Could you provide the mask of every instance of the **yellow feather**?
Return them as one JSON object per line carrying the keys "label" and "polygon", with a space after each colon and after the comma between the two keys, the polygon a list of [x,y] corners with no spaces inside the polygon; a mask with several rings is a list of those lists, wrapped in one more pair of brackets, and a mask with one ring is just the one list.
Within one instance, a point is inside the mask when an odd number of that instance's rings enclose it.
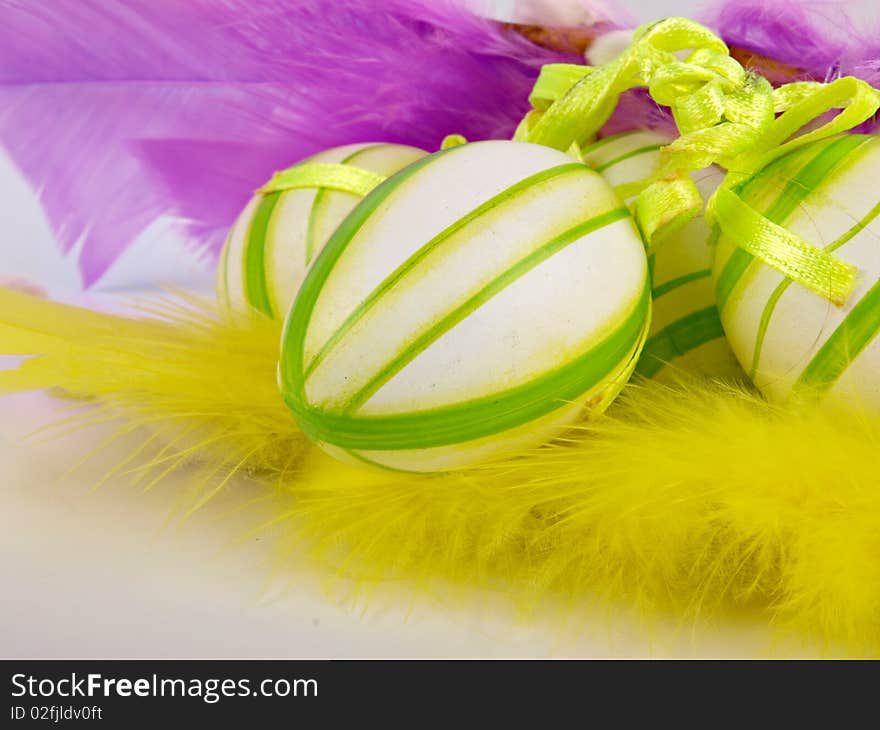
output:
{"label": "yellow feather", "polygon": [[166,446],[150,465],[162,472],[195,456],[244,469],[285,471],[293,466],[307,443],[290,417],[275,384],[281,324],[262,317],[230,322],[218,317],[209,303],[180,295],[176,301],[145,304],[142,317],[115,316],[48,301],[0,288],[0,353],[30,356],[16,370],[0,371],[0,393],[57,387],[76,397],[88,397],[85,406],[90,418],[97,407],[149,428]]}
{"label": "yellow feather", "polygon": [[507,592],[531,606],[548,596],[575,603],[600,597],[633,603],[647,611],[673,611],[693,619],[737,606],[762,606],[773,623],[816,640],[845,643],[853,652],[876,653],[880,648],[880,482],[877,471],[880,418],[831,410],[803,412],[771,407],[751,392],[731,386],[699,382],[667,386],[648,382],[630,386],[608,416],[579,428],[564,441],[524,454],[518,459],[457,474],[429,477],[366,472],[319,457],[290,487],[291,540],[307,535],[315,556],[365,580],[407,578],[426,585],[438,578],[457,586],[503,587]]}
{"label": "yellow feather", "polygon": [[690,619],[743,606],[759,606],[776,626],[815,640],[846,644],[853,653],[880,653],[880,479],[877,472],[880,417],[848,410],[772,406],[744,387],[699,381],[631,384],[607,414],[568,433],[562,440],[507,461],[435,477],[376,471],[340,464],[304,442],[277,393],[275,379],[279,326],[264,319],[237,325],[215,319],[203,305],[174,306],[148,320],[97,315],[0,291],[0,351],[37,355],[16,371],[0,373],[0,390],[61,386],[157,429],[176,431],[175,447],[142,459],[157,480],[194,455],[205,464],[187,491],[190,508],[203,504],[241,468],[255,469],[273,488],[274,534],[282,527],[281,555],[306,548],[327,573],[355,580],[367,589],[378,581],[403,580],[422,589],[437,586],[499,588],[519,602],[537,608],[545,599],[562,600],[574,608],[599,598],[636,605],[648,613],[673,611]]}

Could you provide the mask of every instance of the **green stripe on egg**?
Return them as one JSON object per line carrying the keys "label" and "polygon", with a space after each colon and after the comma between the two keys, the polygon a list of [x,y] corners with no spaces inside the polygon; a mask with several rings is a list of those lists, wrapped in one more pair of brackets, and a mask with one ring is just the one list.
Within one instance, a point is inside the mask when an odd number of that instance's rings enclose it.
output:
{"label": "green stripe on egg", "polygon": [[[218,269],[217,289],[219,302],[229,310],[238,313],[255,311],[281,320],[286,314],[312,260],[339,224],[360,200],[358,196],[336,190],[318,189],[293,189],[284,191],[256,194],[231,228]],[[348,145],[323,152],[305,161],[310,163],[351,165],[383,175],[389,175],[426,155],[424,151],[402,145],[380,143]]]}
{"label": "green stripe on egg", "polygon": [[651,357],[642,356],[635,371],[645,377],[653,377],[668,363],[685,356],[701,347],[715,343],[726,347],[723,330],[717,308],[713,304],[705,308],[679,318],[650,336],[645,345],[645,353],[650,353]]}
{"label": "green stripe on egg", "polygon": [[[776,162],[760,174],[743,184],[740,194],[746,201],[751,196],[762,196],[765,201],[783,183],[780,191],[769,206],[752,205],[772,222],[782,225],[813,191],[817,189],[825,180],[850,154],[864,143],[864,139],[851,135],[831,139],[814,147],[808,147]],[[745,278],[750,265],[760,266],[753,256],[742,248],[735,247],[717,279],[716,286],[716,298],[719,309],[724,310],[735,289]],[[801,169],[793,174],[784,172],[792,163],[802,165]],[[719,240],[722,249],[724,241]]]}
{"label": "green stripe on egg", "polygon": [[877,337],[880,332],[880,281],[877,282],[854,306],[813,357],[795,384],[795,390],[807,390],[821,393],[826,391],[834,385],[850,365]]}
{"label": "green stripe on egg", "polygon": [[623,153],[618,156],[593,168],[598,172],[604,172],[625,162],[634,158],[645,156],[655,152],[659,152],[664,145],[660,143],[656,143],[639,147]]}
{"label": "green stripe on egg", "polygon": [[517,204],[518,195],[541,183],[563,175],[582,172],[582,165],[575,163],[566,163],[534,175],[519,182],[495,196],[457,220],[438,234],[415,252],[376,287],[352,312],[327,340],[308,365],[306,372],[306,378],[322,363],[327,354],[391,289],[429,256],[434,251],[451,240],[454,235],[490,211],[502,211],[504,206],[513,206]]}
{"label": "green stripe on egg", "polygon": [[[635,372],[647,378],[684,371],[719,376],[741,377],[741,372],[725,340],[715,303],[711,280],[711,249],[708,244],[711,232],[702,217],[690,223],[674,236],[660,245],[650,259],[654,308],[651,330]],[[605,138],[585,148],[582,152],[586,163],[603,174],[613,186],[618,187],[647,179],[659,168],[661,148],[671,141],[668,137],[649,131],[634,131]],[[708,197],[723,177],[721,172],[714,169],[695,175],[704,197]]]}
{"label": "green stripe on egg", "polygon": [[668,293],[670,293],[692,282],[707,278],[711,276],[711,270],[708,268],[692,271],[664,282],[655,286],[652,293],[655,298],[659,298]]}
{"label": "green stripe on egg", "polygon": [[554,149],[514,142],[484,142],[452,148],[409,166],[368,195],[336,231],[311,268],[285,326],[279,377],[284,398],[306,433],[334,455],[403,470],[430,471],[454,468],[543,443],[620,385],[643,342],[651,305],[644,251],[627,210],[599,176]]}
{"label": "green stripe on egg", "polygon": [[772,400],[783,401],[795,393],[804,396],[842,396],[870,410],[880,409],[880,285],[880,197],[874,179],[880,166],[880,140],[873,136],[845,135],[802,148],[778,161],[739,190],[741,197],[761,200],[751,205],[812,244],[830,251],[859,269],[858,288],[842,308],[835,306],[747,254],[724,235],[719,238],[719,261],[715,265],[716,287],[725,297],[721,317],[734,350],[760,389]]}
{"label": "green stripe on egg", "polygon": [[403,350],[352,397],[346,406],[346,413],[355,412],[387,381],[449,330],[498,293],[564,247],[580,239],[584,236],[611,223],[628,218],[629,214],[627,208],[621,207],[596,216],[547,242],[497,276],[422,334]]}
{"label": "green stripe on egg", "polygon": [[254,308],[270,317],[274,317],[274,307],[269,292],[268,274],[266,268],[266,253],[269,224],[280,199],[281,193],[272,193],[262,197],[258,205],[248,230],[245,248],[243,272],[245,299]]}
{"label": "green stripe on egg", "polygon": [[[786,279],[778,285],[769,298],[763,310],[757,336],[749,375],[754,379],[760,360],[761,352],[768,327],[779,300],[785,292],[794,282],[790,279]],[[834,252],[851,240],[880,216],[880,202],[869,211],[867,215],[830,244],[824,247],[827,252]]]}

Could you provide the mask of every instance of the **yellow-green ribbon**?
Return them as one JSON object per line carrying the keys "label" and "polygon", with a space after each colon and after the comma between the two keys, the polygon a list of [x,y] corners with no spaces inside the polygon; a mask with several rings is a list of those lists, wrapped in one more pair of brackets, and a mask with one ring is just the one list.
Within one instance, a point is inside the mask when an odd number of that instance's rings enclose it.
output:
{"label": "yellow-green ribbon", "polygon": [[[771,221],[752,208],[734,193],[732,188],[780,157],[798,148],[849,130],[874,115],[880,105],[880,93],[865,82],[852,77],[844,77],[828,84],[800,83],[782,87],[774,92],[775,108],[783,113],[771,123],[752,148],[725,163],[728,173],[722,184],[709,200],[706,211],[708,220],[715,223],[742,248],[795,281],[839,306],[844,304],[857,283],[858,271],[856,267],[843,261]],[[824,125],[798,136],[793,136],[811,122],[833,109],[841,109],[840,113]]]}
{"label": "yellow-green ribbon", "polygon": [[258,189],[257,193],[266,194],[304,188],[324,188],[364,196],[385,180],[385,176],[354,166],[341,164],[303,163],[274,174],[267,184]]}
{"label": "yellow-green ribbon", "polygon": [[[880,107],[880,93],[862,80],[849,77],[827,84],[800,81],[774,90],[768,80],[747,71],[730,54],[725,44],[707,28],[684,18],[672,18],[638,28],[630,48],[609,64],[595,68],[564,64],[545,65],[530,98],[533,109],[522,121],[514,138],[576,153],[579,145],[594,137],[615,110],[622,92],[644,86],[658,104],[670,107],[681,137],[662,149],[659,169],[651,178],[627,188],[626,195],[637,195],[633,213],[650,249],[699,213],[705,206],[689,173],[718,163],[729,173],[706,207],[707,218],[750,253],[802,285],[840,305],[855,287],[856,269],[765,218],[739,198],[733,188],[777,158],[805,145],[849,130],[870,118]],[[842,110],[830,121],[802,135],[798,132],[830,110]]]}
{"label": "yellow-green ribbon", "polygon": [[459,134],[450,134],[443,139],[440,148],[441,150],[445,150],[462,145],[467,144],[467,139],[463,136]]}
{"label": "yellow-green ribbon", "polygon": [[[668,78],[664,84],[663,74],[668,74],[668,66],[680,63],[673,53],[689,49],[703,49],[719,55],[727,55],[726,45],[706,28],[683,18],[673,18],[643,27],[635,31],[633,43],[630,48],[610,63],[587,72],[543,112],[538,106],[539,116],[534,116],[526,125],[527,131],[520,135],[527,137],[528,141],[566,150],[574,143],[590,138],[603,126],[615,109],[622,93],[630,89],[641,86],[650,87],[654,75],[661,83],[657,90],[669,87]],[[553,76],[542,79],[546,89],[553,87]],[[694,83],[678,74],[679,83]],[[566,67],[557,67],[557,73],[564,71]],[[699,76],[706,73],[701,69],[696,69]]]}

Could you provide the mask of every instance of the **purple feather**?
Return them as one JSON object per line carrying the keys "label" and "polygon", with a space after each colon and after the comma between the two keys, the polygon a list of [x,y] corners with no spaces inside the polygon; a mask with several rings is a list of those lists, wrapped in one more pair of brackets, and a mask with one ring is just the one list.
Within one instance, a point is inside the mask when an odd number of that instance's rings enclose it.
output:
{"label": "purple feather", "polygon": [[194,243],[213,252],[252,191],[275,171],[326,148],[352,142],[382,140],[435,149],[446,134],[459,132],[471,140],[509,136],[528,107],[527,96],[542,63],[578,60],[548,51],[446,0],[119,0],[0,0],[0,142],[34,185],[65,251],[84,238],[80,267],[86,286],[97,281],[128,243],[158,217],[166,213],[182,218]]}
{"label": "purple feather", "polygon": [[[158,217],[166,213],[181,218],[194,245],[216,253],[229,226],[253,190],[275,171],[323,149],[350,142],[384,140],[435,149],[446,134],[460,133],[471,139],[508,137],[527,108],[526,98],[540,66],[548,62],[581,60],[544,50],[497,24],[477,17],[449,0],[117,0],[0,0],[0,140],[37,190],[65,251],[81,241],[80,268],[86,285],[98,280],[129,242]],[[880,45],[875,34],[856,35],[835,3],[786,0],[729,0],[707,17],[729,43],[804,69],[809,77],[822,79],[849,72],[880,84]],[[669,115],[640,92],[627,95],[607,131],[642,126],[668,128]]]}
{"label": "purple feather", "polygon": [[824,81],[847,75],[855,75],[875,85],[880,82],[880,44],[878,28],[859,31],[847,11],[846,3],[839,0],[724,0],[704,15],[702,21],[719,31],[728,45],[739,47],[802,70],[807,78]]}
{"label": "purple feather", "polygon": [[803,70],[812,78],[821,78],[838,61],[845,47],[839,39],[833,38],[827,33],[819,33],[812,22],[819,13],[828,8],[828,3],[812,3],[795,0],[775,0],[771,2],[754,0],[735,0],[722,2],[703,19],[706,23],[721,33],[726,43]]}
{"label": "purple feather", "polygon": [[[859,77],[876,87],[880,86],[880,28],[859,32],[847,12],[846,3],[838,0],[724,0],[703,14],[700,20],[720,34],[729,46],[740,48],[798,70],[783,81],[805,80],[829,81],[847,75]],[[603,131],[604,135],[637,128],[649,128],[675,135],[676,129],[668,110],[659,106],[641,89],[622,96],[620,105]],[[859,132],[871,131],[878,124],[876,119],[853,130]]]}

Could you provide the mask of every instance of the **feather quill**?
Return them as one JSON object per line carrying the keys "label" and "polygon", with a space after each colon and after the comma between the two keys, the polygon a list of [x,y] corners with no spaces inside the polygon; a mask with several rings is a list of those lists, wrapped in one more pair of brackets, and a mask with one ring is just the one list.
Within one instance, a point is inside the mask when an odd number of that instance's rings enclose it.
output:
{"label": "feather quill", "polygon": [[649,616],[671,612],[693,621],[741,606],[758,607],[778,629],[867,656],[880,654],[880,480],[876,468],[880,416],[851,411],[773,407],[743,386],[701,381],[632,383],[605,416],[576,428],[559,441],[509,460],[450,474],[430,476],[366,470],[338,463],[304,441],[277,393],[274,373],[279,324],[259,319],[241,325],[221,321],[199,302],[154,307],[139,319],[99,314],[0,289],[0,340],[3,352],[31,355],[18,369],[0,373],[0,393],[56,386],[93,397],[82,405],[84,421],[121,414],[171,441],[157,451],[133,454],[124,466],[160,479],[195,456],[203,466],[185,490],[190,508],[201,506],[243,469],[259,474],[276,515],[272,522],[280,556],[303,550],[330,576],[354,581],[367,592],[379,581],[403,582],[418,589],[490,587],[533,609],[560,600],[573,609],[599,599],[637,605]]}
{"label": "feather quill", "polygon": [[459,132],[471,140],[509,136],[528,107],[526,99],[541,64],[573,57],[537,47],[503,25],[477,17],[452,0],[272,0],[256,3],[245,0],[122,0],[112,3],[95,0],[0,0],[0,142],[36,189],[65,251],[84,239],[79,264],[86,286],[97,281],[125,246],[161,214],[181,217],[193,244],[213,254],[220,248],[227,229],[252,193],[275,171],[335,145],[367,141],[399,142],[428,149],[437,148],[445,135]]}

